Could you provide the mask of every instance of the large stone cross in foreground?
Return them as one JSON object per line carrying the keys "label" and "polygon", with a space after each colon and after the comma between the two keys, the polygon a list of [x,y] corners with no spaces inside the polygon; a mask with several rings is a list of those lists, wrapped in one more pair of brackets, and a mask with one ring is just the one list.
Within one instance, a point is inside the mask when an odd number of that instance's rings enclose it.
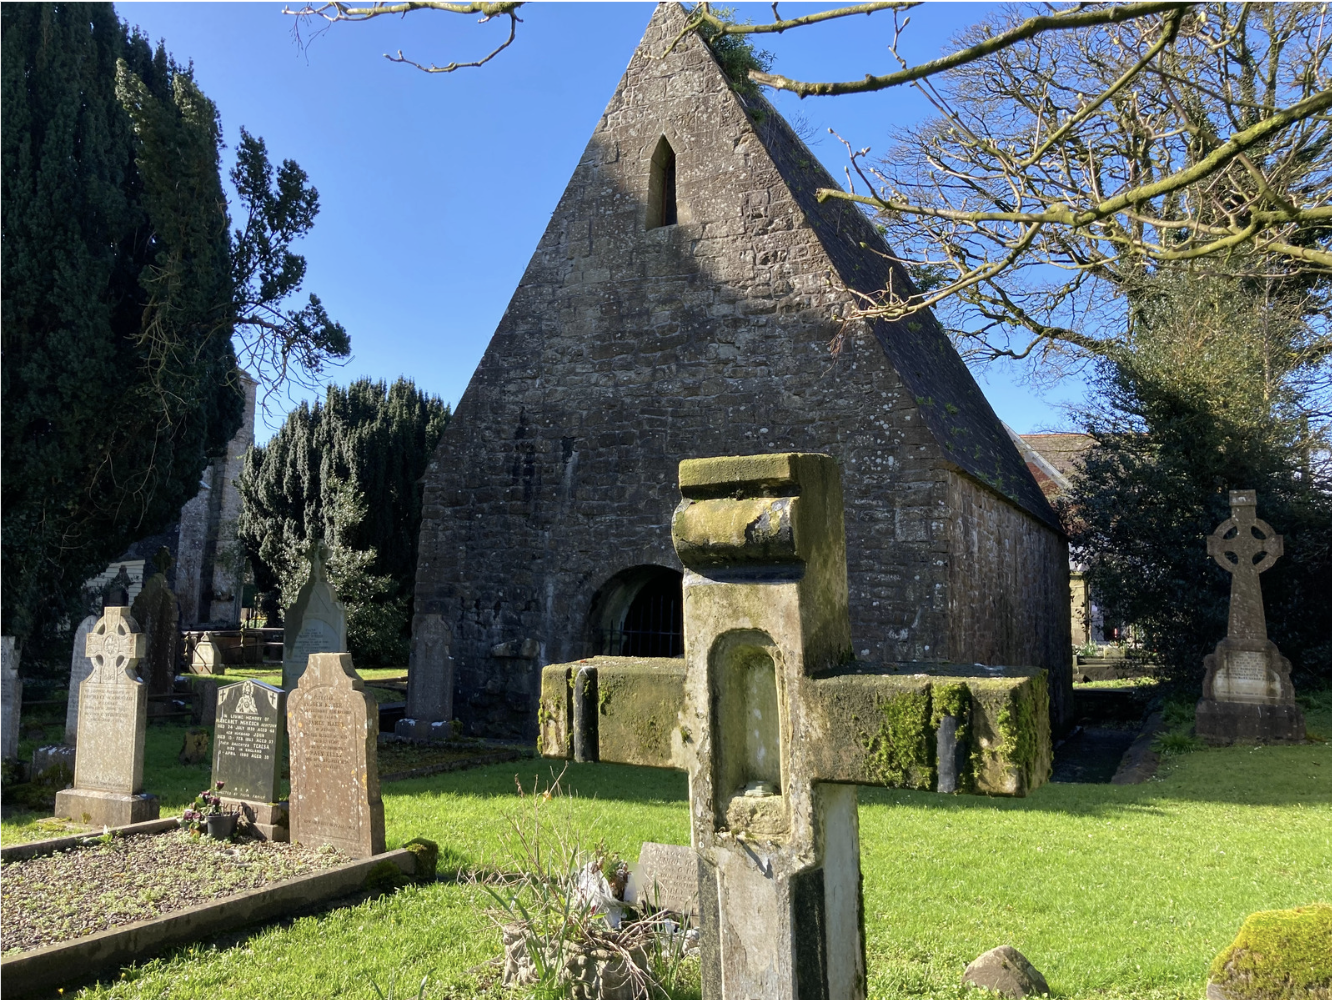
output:
{"label": "large stone cross in foreground", "polygon": [[873,784],[1021,795],[1045,781],[1050,767],[1048,699],[1042,670],[1008,671],[1009,676],[947,676],[877,670],[852,663],[841,489],[835,462],[825,455],[786,454],[684,461],[680,468],[681,503],[674,516],[673,538],[684,567],[684,659],[604,657],[545,667],[540,719],[543,754],[684,769],[690,776],[691,841],[697,854],[704,995],[712,1000],[863,999],[865,971],[856,784]]}
{"label": "large stone cross in foreground", "polygon": [[1256,494],[1252,490],[1230,491],[1231,517],[1221,523],[1207,539],[1207,553],[1232,576],[1227,637],[1206,657],[1202,696],[1196,707],[1195,728],[1200,736],[1212,743],[1249,742],[1302,742],[1305,737],[1305,723],[1290,680],[1291,665],[1267,635],[1259,574],[1270,568],[1283,553],[1283,539],[1267,523],[1256,517]]}

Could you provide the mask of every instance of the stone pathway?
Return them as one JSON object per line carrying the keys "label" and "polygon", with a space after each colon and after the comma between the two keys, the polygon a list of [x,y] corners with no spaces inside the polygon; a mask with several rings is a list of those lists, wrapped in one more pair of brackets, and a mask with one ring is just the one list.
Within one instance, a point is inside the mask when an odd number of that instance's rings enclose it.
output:
{"label": "stone pathway", "polygon": [[1053,771],[1051,781],[1059,783],[1109,783],[1116,772],[1123,756],[1137,736],[1137,728],[1088,726],[1081,729],[1055,747]]}

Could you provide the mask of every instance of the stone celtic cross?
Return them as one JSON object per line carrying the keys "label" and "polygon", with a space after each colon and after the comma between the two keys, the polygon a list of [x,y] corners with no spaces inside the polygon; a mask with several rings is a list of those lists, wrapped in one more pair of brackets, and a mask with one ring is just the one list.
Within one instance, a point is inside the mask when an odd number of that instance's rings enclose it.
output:
{"label": "stone celtic cross", "polygon": [[93,826],[118,826],[156,818],[160,809],[154,796],[142,794],[145,731],[147,714],[147,688],[135,669],[146,654],[149,636],[141,632],[127,607],[108,607],[86,636],[85,649],[92,669],[79,686],[74,787],[57,792],[54,814]]}
{"label": "stone celtic cross", "polygon": [[1264,521],[1256,517],[1256,494],[1253,490],[1230,491],[1231,517],[1221,523],[1207,539],[1207,553],[1224,569],[1231,573],[1231,590],[1228,633],[1231,638],[1261,640],[1267,637],[1265,618],[1259,574],[1270,568],[1283,553],[1283,539]]}
{"label": "stone celtic cross", "polygon": [[124,607],[107,607],[103,616],[88,634],[86,641],[86,654],[93,664],[93,674],[101,683],[110,682],[113,674],[119,672],[138,679],[134,672],[139,662],[147,653],[148,635],[138,631],[137,624]]}
{"label": "stone celtic cross", "polygon": [[546,755],[684,769],[690,774],[691,843],[697,854],[704,994],[710,1000],[795,1000],[799,997],[860,1000],[866,989],[856,783],[1021,795],[1046,780],[1050,761],[1048,699],[1042,670],[1015,671],[1009,676],[933,676],[917,672],[896,673],[852,663],[841,489],[836,463],[826,455],[786,454],[684,461],[680,467],[681,503],[673,518],[673,539],[684,569],[684,659],[607,657],[545,667],[540,715],[542,750]]}
{"label": "stone celtic cross", "polygon": [[1230,491],[1231,515],[1207,539],[1207,553],[1232,576],[1227,635],[1205,659],[1202,695],[1195,712],[1196,733],[1210,743],[1253,742],[1301,742],[1305,736],[1304,717],[1294,698],[1290,663],[1268,638],[1259,574],[1270,568],[1283,553],[1283,539],[1268,524],[1256,517],[1256,496],[1253,490]]}

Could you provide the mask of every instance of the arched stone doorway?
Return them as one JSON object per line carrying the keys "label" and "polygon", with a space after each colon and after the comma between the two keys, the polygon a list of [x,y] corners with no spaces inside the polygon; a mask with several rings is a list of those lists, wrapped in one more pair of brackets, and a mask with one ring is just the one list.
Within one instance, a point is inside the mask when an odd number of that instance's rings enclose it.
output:
{"label": "arched stone doorway", "polygon": [[603,586],[594,600],[589,625],[591,651],[593,655],[609,655],[673,657],[683,656],[682,574],[666,567],[649,565],[634,567],[616,574]]}

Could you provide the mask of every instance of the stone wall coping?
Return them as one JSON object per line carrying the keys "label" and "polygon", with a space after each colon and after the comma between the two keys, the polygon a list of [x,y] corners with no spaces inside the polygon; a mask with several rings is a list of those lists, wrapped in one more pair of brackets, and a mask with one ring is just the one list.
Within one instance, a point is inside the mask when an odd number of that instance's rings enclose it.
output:
{"label": "stone wall coping", "polygon": [[141,961],[154,953],[189,942],[200,940],[253,923],[275,919],[291,912],[360,891],[373,870],[388,861],[406,875],[415,875],[415,856],[408,849],[397,849],[327,870],[307,874],[216,901],[0,959],[5,998],[18,997],[92,975],[110,967]]}
{"label": "stone wall coping", "polygon": [[[48,855],[83,846],[89,841],[105,835],[94,831],[29,842],[0,848],[0,865]],[[136,835],[154,835],[179,828],[179,817],[157,819],[111,828],[105,832],[117,837],[126,837]]]}

